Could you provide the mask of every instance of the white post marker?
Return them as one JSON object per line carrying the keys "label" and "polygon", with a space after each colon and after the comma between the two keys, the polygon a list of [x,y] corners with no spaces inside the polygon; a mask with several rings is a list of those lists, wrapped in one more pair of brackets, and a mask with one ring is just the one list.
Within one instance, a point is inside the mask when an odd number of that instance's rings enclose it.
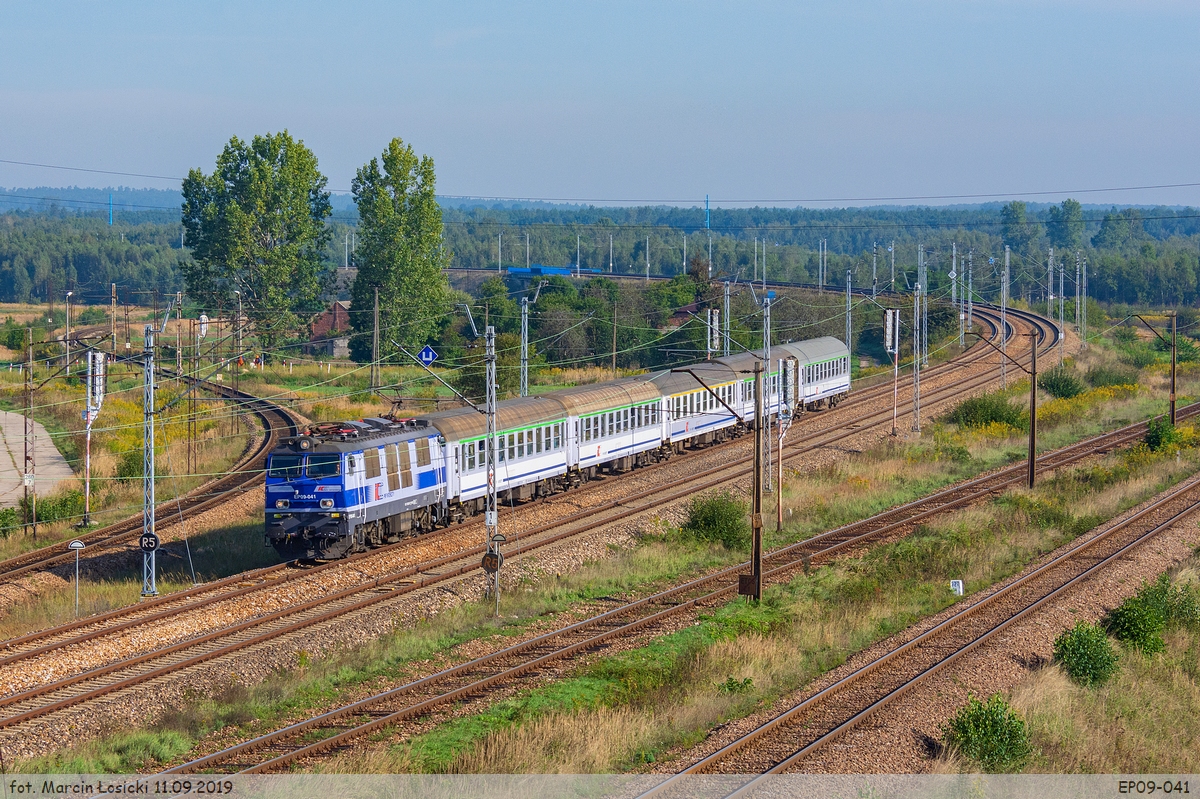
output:
{"label": "white post marker", "polygon": [[75,561],[75,616],[77,619],[79,612],[79,565],[80,553],[86,546],[82,540],[74,539],[68,545],[68,549],[74,550],[76,556]]}
{"label": "white post marker", "polygon": [[964,596],[964,584],[962,580],[956,580],[950,580],[950,587],[952,592],[957,596]]}

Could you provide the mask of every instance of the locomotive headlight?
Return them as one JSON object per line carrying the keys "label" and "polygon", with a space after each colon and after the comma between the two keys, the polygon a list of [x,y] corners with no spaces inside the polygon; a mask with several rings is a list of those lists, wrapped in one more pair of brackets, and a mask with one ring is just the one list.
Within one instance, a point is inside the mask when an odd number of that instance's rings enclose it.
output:
{"label": "locomotive headlight", "polygon": [[290,501],[285,499],[277,499],[274,506],[278,509],[288,509],[290,506]]}
{"label": "locomotive headlight", "polygon": [[322,509],[327,509],[332,508],[334,503],[332,499],[321,499],[319,504]]}

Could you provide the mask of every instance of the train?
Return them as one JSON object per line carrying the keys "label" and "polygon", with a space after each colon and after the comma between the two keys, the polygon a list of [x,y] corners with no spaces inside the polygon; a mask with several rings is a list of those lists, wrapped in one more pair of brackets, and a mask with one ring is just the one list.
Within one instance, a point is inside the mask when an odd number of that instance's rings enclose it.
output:
{"label": "train", "polygon": [[577,267],[571,264],[563,266],[551,266],[540,264],[533,264],[528,267],[507,267],[507,274],[521,276],[549,276],[554,275],[566,277],[576,277],[582,275],[597,275],[604,274],[603,270],[595,267]]}
{"label": "train", "polygon": [[[484,511],[487,491],[486,416],[475,407],[461,407],[408,418],[375,418],[310,425],[302,434],[285,438],[268,454],[265,493],[265,544],[287,559],[333,560],[463,521]],[[666,459],[687,449],[706,446],[740,435],[755,424],[754,368],[764,360],[763,351],[741,353],[663,371],[501,401],[497,409],[496,487],[499,504],[508,505],[569,490],[604,474],[619,474]],[[772,417],[836,406],[850,392],[850,356],[845,343],[831,336],[772,346],[769,369],[764,365],[764,415]]]}

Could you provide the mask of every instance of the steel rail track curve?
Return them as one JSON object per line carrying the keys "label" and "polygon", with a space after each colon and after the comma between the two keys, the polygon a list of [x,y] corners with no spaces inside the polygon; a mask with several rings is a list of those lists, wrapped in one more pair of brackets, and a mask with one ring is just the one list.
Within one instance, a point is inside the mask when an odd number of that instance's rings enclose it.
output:
{"label": "steel rail track curve", "polygon": [[[405,720],[423,716],[441,706],[479,696],[554,663],[595,649],[619,637],[640,633],[669,618],[732,595],[737,590],[737,577],[750,566],[747,561],[512,646],[180,765],[163,773],[180,773],[219,768],[222,772],[259,773],[272,771],[322,753]],[[1023,467],[1016,466],[955,486],[928,497],[764,555],[764,579],[775,581],[798,569],[828,560],[841,552],[917,524],[935,514],[966,505],[1023,480]],[[1099,449],[1110,449],[1144,434],[1145,424],[1130,426],[1043,456],[1044,468],[1060,468],[1092,454]],[[1200,411],[1200,406],[1190,406],[1192,416]],[[249,763],[246,756],[256,753]]]}
{"label": "steel rail track curve", "polygon": [[[245,491],[263,481],[263,469],[267,454],[281,437],[296,434],[297,423],[287,410],[270,402],[216,383],[201,381],[205,389],[234,401],[259,418],[264,434],[227,474],[210,481],[176,499],[166,501],[156,507],[156,513],[160,519],[190,518],[227,500],[230,493]],[[74,552],[66,548],[66,540],[0,561],[0,580],[7,581],[31,572],[66,564],[74,559]],[[140,534],[143,522],[140,514],[77,537],[90,547],[109,546],[131,540]]]}
{"label": "steel rail track curve", "polygon": [[[128,660],[108,665],[65,680],[5,698],[0,706],[26,705],[16,708],[17,714],[1,720],[0,725],[5,727],[50,713],[183,668],[210,660],[271,638],[275,638],[365,607],[393,596],[457,577],[477,569],[476,562],[463,559],[482,554],[482,546],[436,559],[325,597],[259,617]],[[591,508],[544,526],[542,532],[563,526],[569,519],[584,518],[588,520],[582,529],[567,530],[543,539],[527,543],[509,552],[516,555],[647,510],[660,503],[680,498],[731,479],[727,473],[699,487],[692,485],[642,506],[630,507],[629,502],[669,489],[670,485],[641,492],[607,504],[616,511],[602,519],[596,519],[597,509]],[[119,672],[148,661],[169,658],[171,662],[145,672],[122,676]],[[251,628],[298,614],[303,618],[290,624],[283,624],[266,633],[250,634]],[[237,640],[187,657],[185,650],[217,641],[227,635]],[[82,691],[80,683],[92,681],[111,674],[119,679]],[[31,700],[49,693],[60,693],[50,704],[30,705]],[[378,589],[402,581],[409,583],[401,589],[381,595]],[[727,471],[732,467],[718,467],[693,476],[692,480]],[[420,573],[443,568],[441,573],[424,578]],[[339,602],[341,606],[321,612],[321,606]],[[363,599],[354,599],[355,594],[377,592]],[[527,537],[542,531],[527,531]]]}
{"label": "steel rail track curve", "polygon": [[[112,634],[140,624],[161,620],[187,611],[201,605],[245,595],[276,586],[286,581],[307,577],[322,571],[343,566],[370,555],[410,545],[410,540],[368,552],[361,553],[339,561],[322,564],[301,571],[295,570],[290,562],[243,573],[98,615],[77,620],[5,641],[0,643],[0,666],[40,654],[61,647],[80,643],[95,637]],[[958,358],[933,368],[927,373],[930,377],[974,363],[977,358],[989,354],[982,344],[977,352],[966,352]],[[875,398],[887,390],[868,391],[856,394],[841,406],[842,410]],[[102,625],[126,617],[137,617],[130,620],[67,639],[61,637],[74,630]],[[994,334],[999,328],[998,321],[984,318]],[[807,437],[818,436],[829,431],[823,429],[809,432]],[[424,540],[446,532],[442,530],[423,536]],[[788,443],[795,455],[795,448],[803,440]],[[167,606],[161,610],[147,614],[148,609]],[[501,515],[508,516],[511,509],[504,509]],[[648,468],[656,468],[665,464],[655,464]],[[643,468],[638,472],[643,475],[647,470]]]}

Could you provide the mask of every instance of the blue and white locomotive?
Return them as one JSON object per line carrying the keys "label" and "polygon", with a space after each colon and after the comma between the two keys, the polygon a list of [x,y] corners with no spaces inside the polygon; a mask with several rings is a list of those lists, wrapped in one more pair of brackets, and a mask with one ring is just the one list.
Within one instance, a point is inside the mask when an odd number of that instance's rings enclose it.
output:
{"label": "blue and white locomotive", "polygon": [[[378,418],[314,425],[302,435],[287,439],[269,454],[266,482],[266,542],[287,558],[334,559],[456,522],[483,512],[486,492],[486,419],[474,408],[459,408],[402,420]],[[558,493],[604,473],[615,474],[670,457],[671,453],[724,440],[745,431],[741,419],[754,423],[753,370],[762,352],[735,355],[676,369],[499,402],[497,417],[497,491],[502,504]],[[850,356],[843,341],[826,337],[773,346],[764,397],[768,416],[834,406],[850,392]]]}

